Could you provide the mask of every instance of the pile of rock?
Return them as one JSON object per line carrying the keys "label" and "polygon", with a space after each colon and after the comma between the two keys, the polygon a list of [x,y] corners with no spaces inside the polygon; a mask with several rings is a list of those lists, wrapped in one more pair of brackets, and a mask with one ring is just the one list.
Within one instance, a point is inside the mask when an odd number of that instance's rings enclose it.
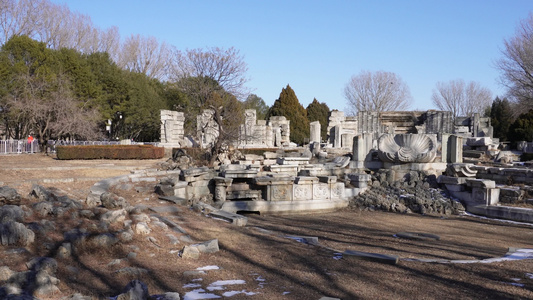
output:
{"label": "pile of rock", "polygon": [[[166,237],[170,245],[185,244],[173,252],[184,258],[197,258],[203,253],[212,253],[218,251],[218,240],[212,240],[202,243],[195,242],[189,237],[184,229],[164,215],[165,209],[180,210],[176,206],[149,207],[145,205],[132,206],[126,199],[108,191],[100,195],[100,206],[89,207],[83,202],[70,198],[65,192],[34,185],[28,198],[21,197],[16,190],[5,186],[0,188],[1,201],[0,208],[0,248],[6,256],[28,257],[24,268],[18,272],[5,265],[0,268],[0,299],[36,299],[33,297],[51,297],[59,291],[58,285],[60,281],[56,274],[59,265],[67,263],[72,258],[88,252],[95,253],[121,244],[130,249],[127,258],[114,259],[119,261],[136,257],[140,249],[129,244],[137,235],[157,246],[161,243],[151,234],[155,232],[167,231]],[[135,281],[130,283],[123,294],[119,295],[115,299],[149,299],[146,287],[142,282]],[[144,274],[150,271],[140,268],[124,267],[114,271],[117,273]],[[173,292],[159,295],[152,295],[150,299],[179,299],[179,294]],[[90,299],[92,298],[77,294],[67,299]],[[73,274],[77,273],[75,266],[67,265],[65,269],[72,270]]]}
{"label": "pile of rock", "polygon": [[351,199],[349,206],[351,208],[367,210],[379,210],[403,213],[442,214],[447,215],[464,213],[464,206],[459,202],[453,199],[436,185],[434,176],[428,178],[422,173],[416,171],[412,171],[403,179],[399,181],[392,181],[393,175],[391,170],[376,173],[372,177],[372,185],[367,191]]}

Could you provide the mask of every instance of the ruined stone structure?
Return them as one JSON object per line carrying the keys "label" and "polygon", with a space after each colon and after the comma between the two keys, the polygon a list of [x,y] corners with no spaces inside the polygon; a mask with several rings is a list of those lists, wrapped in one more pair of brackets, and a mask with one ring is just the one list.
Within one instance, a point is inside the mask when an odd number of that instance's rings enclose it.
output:
{"label": "ruined stone structure", "polygon": [[185,118],[183,112],[172,111],[168,110],[160,110],[161,120],[161,142],[164,146],[171,147],[178,147],[183,146],[184,136],[184,124]]}
{"label": "ruined stone structure", "polygon": [[483,118],[476,114],[472,117],[458,118],[454,121],[451,112],[441,111],[429,110],[427,111],[416,111],[384,112],[364,111],[358,112],[357,117],[345,117],[343,112],[339,111],[332,111],[330,115],[328,127],[329,137],[329,143],[335,148],[344,148],[351,149],[353,145],[352,141],[355,136],[361,134],[371,134],[373,139],[378,140],[382,134],[436,134],[440,136],[442,134],[455,134],[464,137],[492,137],[492,127],[490,124],[490,118]]}
{"label": "ruined stone structure", "polygon": [[239,147],[250,148],[264,148],[289,146],[290,142],[290,120],[288,120],[282,116],[272,116],[269,121],[256,119],[256,110],[252,109],[247,109],[245,112],[245,123],[240,127]]}
{"label": "ruined stone structure", "polygon": [[358,128],[357,117],[346,117],[342,111],[333,110],[335,111],[331,111],[328,123],[327,131],[329,135],[328,142],[335,148],[344,148],[351,149],[354,136],[359,133]]}
{"label": "ruined stone structure", "polygon": [[201,114],[197,116],[197,137],[198,143],[201,148],[211,147],[216,140],[219,134],[218,128],[213,118],[215,111],[211,109],[205,109]]}

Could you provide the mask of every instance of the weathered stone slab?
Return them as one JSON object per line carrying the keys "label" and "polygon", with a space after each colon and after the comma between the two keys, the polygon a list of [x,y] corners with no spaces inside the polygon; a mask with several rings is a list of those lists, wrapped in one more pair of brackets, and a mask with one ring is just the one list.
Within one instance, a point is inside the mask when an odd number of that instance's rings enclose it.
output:
{"label": "weathered stone slab", "polygon": [[241,227],[246,226],[247,222],[247,217],[233,213],[221,210],[217,210],[209,213],[209,216],[216,218],[219,218],[228,221],[237,226]]}
{"label": "weathered stone slab", "polygon": [[466,181],[467,186],[473,187],[484,188],[496,188],[496,186],[495,181],[490,180],[478,179],[473,179],[468,178]]}
{"label": "weathered stone slab", "polygon": [[305,165],[309,163],[310,158],[306,157],[284,157],[280,158],[277,158],[277,163],[280,165]]}
{"label": "weathered stone slab", "polygon": [[253,178],[257,176],[258,171],[256,170],[248,170],[243,169],[239,170],[227,170],[223,172],[224,177],[229,178]]}
{"label": "weathered stone slab", "polygon": [[342,253],[344,258],[360,259],[395,265],[399,262],[399,257],[394,255],[389,255],[373,253],[364,252],[352,250],[347,250]]}

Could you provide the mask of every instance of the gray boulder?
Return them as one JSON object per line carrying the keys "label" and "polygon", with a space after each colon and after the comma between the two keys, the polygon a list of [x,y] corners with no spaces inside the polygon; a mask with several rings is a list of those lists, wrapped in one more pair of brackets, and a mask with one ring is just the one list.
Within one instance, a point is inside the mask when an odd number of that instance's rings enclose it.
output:
{"label": "gray boulder", "polygon": [[20,204],[21,197],[15,189],[7,186],[4,186],[0,187],[0,203],[8,204],[12,204],[16,205]]}
{"label": "gray boulder", "polygon": [[1,244],[5,246],[10,245],[20,245],[25,246],[29,245],[34,242],[35,237],[35,233],[31,230],[27,228],[24,224],[13,221],[7,221],[9,222],[0,223],[0,240]]}
{"label": "gray boulder", "polygon": [[22,221],[24,217],[24,212],[20,206],[12,205],[5,205],[0,207],[0,223],[6,222],[9,221],[13,221],[22,222]]}
{"label": "gray boulder", "polygon": [[138,280],[134,280],[130,282],[127,285],[124,289],[122,293],[115,298],[117,300],[145,300],[149,299],[150,294],[149,296],[148,287],[144,283]]}
{"label": "gray boulder", "polygon": [[205,242],[186,246],[180,251],[179,255],[183,258],[190,258],[197,259],[201,253],[214,253],[219,251],[218,239],[214,239]]}
{"label": "gray boulder", "polygon": [[53,196],[51,192],[49,190],[42,186],[35,184],[32,186],[32,190],[30,192],[30,196],[34,197],[40,200],[41,201],[53,201]]}
{"label": "gray boulder", "polygon": [[100,200],[103,206],[108,209],[116,209],[125,208],[129,206],[128,202],[122,197],[110,192],[105,192],[100,196]]}

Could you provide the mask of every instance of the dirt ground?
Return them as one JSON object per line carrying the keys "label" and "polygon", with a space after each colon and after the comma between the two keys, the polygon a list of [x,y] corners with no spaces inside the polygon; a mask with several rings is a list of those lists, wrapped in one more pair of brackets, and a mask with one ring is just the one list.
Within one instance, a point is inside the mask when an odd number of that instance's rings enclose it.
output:
{"label": "dirt ground", "polygon": [[[139,279],[148,284],[151,294],[173,291],[179,292],[183,299],[193,299],[194,291],[199,289],[222,298],[241,299],[319,299],[324,296],[346,299],[533,299],[533,259],[487,263],[435,263],[421,262],[413,259],[475,260],[504,256],[509,247],[533,249],[533,226],[488,220],[469,216],[455,216],[447,217],[346,210],[322,214],[279,216],[250,215],[247,227],[237,227],[222,221],[206,217],[185,207],[179,207],[179,212],[164,214],[184,228],[194,242],[219,239],[220,252],[204,254],[197,260],[180,259],[175,252],[187,244],[184,238],[178,246],[170,243],[164,230],[154,230],[149,241],[146,237],[136,236],[131,244],[91,251],[59,261],[60,294],[49,299],[57,299],[78,292],[98,298],[117,295],[130,280]],[[19,156],[0,156],[0,185],[8,185],[18,189],[21,195],[26,195],[33,183],[60,188],[81,199],[85,197],[89,187],[100,179],[126,174],[135,169],[155,168],[160,161],[61,161],[43,155],[23,155]],[[37,255],[53,255],[47,245],[60,242],[62,235],[36,242],[34,247],[25,252],[16,251],[12,248],[0,246],[0,263],[18,271],[24,270],[24,262]],[[134,205],[169,206],[151,193],[151,183],[144,183],[146,188],[135,191],[114,191]],[[351,258],[337,253],[346,250],[351,250],[400,256],[400,262],[395,265]],[[414,240],[395,237],[396,233],[408,231],[430,233],[440,236],[440,240]],[[124,266],[148,269],[148,274],[121,274],[115,272]],[[296,236],[317,237],[321,247],[299,242]],[[137,247],[136,258],[125,259],[130,251]],[[66,220],[57,231],[63,231],[73,224]],[[215,270],[189,272],[205,266]],[[228,280],[233,280],[230,285],[222,286],[216,284]]]}

